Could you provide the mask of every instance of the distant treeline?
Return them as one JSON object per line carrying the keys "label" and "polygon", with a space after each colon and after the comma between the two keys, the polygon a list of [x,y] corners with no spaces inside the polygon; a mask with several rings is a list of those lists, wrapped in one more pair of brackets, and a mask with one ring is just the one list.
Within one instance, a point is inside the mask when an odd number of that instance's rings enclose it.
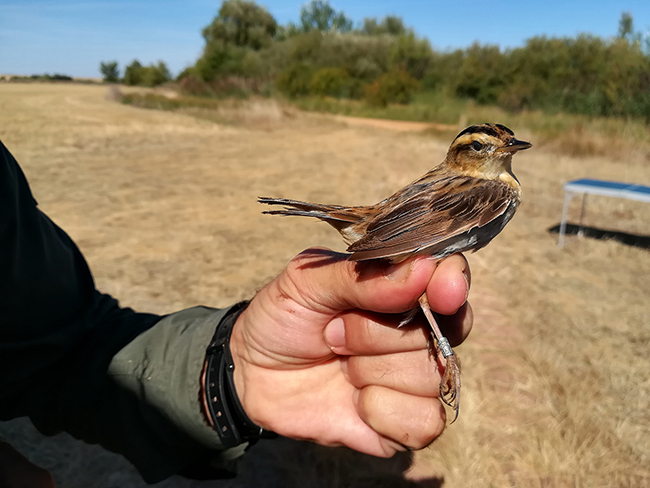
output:
{"label": "distant treeline", "polygon": [[46,73],[47,74],[34,74],[29,76],[11,75],[5,78],[11,81],[71,81],[74,79],[68,75],[55,73],[51,75]]}
{"label": "distant treeline", "polygon": [[[537,109],[593,115],[638,116],[650,121],[650,42],[634,30],[632,17],[625,12],[620,16],[618,35],[606,39],[586,34],[573,38],[532,37],[523,47],[503,50],[496,46],[474,44],[470,47],[449,52],[435,51],[427,40],[405,26],[401,18],[389,16],[382,19],[368,18],[355,25],[345,14],[332,8],[327,1],[314,0],[302,7],[299,24],[280,25],[267,10],[250,0],[224,0],[215,19],[201,31],[206,42],[201,57],[176,78],[186,91],[196,95],[217,96],[255,93],[270,94],[277,90],[289,97],[324,96],[365,100],[370,104],[407,103],[418,90],[443,92],[446,96],[473,99],[480,104],[495,104],[508,110]],[[163,63],[143,68],[136,60],[125,70],[124,83],[153,85],[169,80],[169,73]],[[112,80],[119,79],[115,63]],[[102,72],[106,77],[106,63],[102,63]]]}

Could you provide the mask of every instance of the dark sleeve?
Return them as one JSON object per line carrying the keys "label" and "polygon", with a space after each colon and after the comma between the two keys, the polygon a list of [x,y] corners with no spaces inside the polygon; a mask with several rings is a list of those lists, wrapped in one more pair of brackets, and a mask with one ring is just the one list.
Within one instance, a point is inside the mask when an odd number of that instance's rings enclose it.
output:
{"label": "dark sleeve", "polygon": [[194,461],[215,455],[225,466],[242,452],[242,448],[222,452],[218,436],[203,420],[199,398],[199,381],[206,348],[218,323],[228,310],[197,308],[162,317],[121,308],[115,299],[96,290],[87,263],[71,239],[38,209],[22,171],[9,151],[0,142],[0,421],[27,415],[42,433],[50,435],[65,431],[89,443],[97,443],[128,458],[149,483],[162,480]]}
{"label": "dark sleeve", "polygon": [[[94,299],[94,284],[85,261],[72,241],[38,209],[21,169],[6,148],[0,142],[0,371],[2,371],[0,395],[10,394],[19,389],[35,372],[52,365],[69,351],[83,331],[82,317],[92,306]],[[26,349],[31,352],[29,360],[21,356]]]}

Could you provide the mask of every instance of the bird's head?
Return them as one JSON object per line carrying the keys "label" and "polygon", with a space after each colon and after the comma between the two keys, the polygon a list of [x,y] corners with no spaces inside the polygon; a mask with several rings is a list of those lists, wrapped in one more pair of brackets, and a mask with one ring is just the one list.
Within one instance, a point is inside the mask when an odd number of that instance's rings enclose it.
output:
{"label": "bird's head", "polygon": [[518,151],[530,148],[533,144],[516,139],[513,132],[508,128],[500,124],[486,124],[470,126],[459,133],[450,146],[445,162],[459,172],[469,176],[486,179],[504,179],[509,175],[514,178],[511,168],[512,155]]}

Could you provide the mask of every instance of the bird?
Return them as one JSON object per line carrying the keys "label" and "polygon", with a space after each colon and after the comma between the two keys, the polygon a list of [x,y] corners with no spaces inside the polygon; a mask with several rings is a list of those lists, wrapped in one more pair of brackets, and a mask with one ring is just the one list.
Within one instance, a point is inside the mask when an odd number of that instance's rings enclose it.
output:
{"label": "bird", "polygon": [[[391,196],[374,205],[364,206],[346,206],[317,204],[282,198],[259,197],[257,202],[269,205],[282,205],[282,209],[266,210],[264,214],[314,217],[328,223],[338,231],[345,242],[352,261],[383,260],[395,264],[415,256],[427,255],[439,260],[456,253],[480,250],[500,233],[514,215],[521,201],[521,185],[512,170],[512,158],[515,153],[532,147],[532,143],[516,139],[513,131],[501,124],[484,123],[465,128],[454,138],[443,161],[420,178],[402,188]],[[456,412],[452,424],[458,417],[460,402],[460,364],[447,338],[443,336],[431,310],[425,292],[419,299],[419,305],[431,327],[436,358],[441,352],[446,364],[440,385],[440,399]]]}

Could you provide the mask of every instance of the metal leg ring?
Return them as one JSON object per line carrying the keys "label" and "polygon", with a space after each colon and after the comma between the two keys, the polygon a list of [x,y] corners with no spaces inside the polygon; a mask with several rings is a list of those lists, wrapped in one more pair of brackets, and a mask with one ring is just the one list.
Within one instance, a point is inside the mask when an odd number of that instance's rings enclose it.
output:
{"label": "metal leg ring", "polygon": [[438,340],[438,344],[440,351],[441,351],[444,358],[454,355],[454,353],[447,338],[445,337],[440,337]]}

